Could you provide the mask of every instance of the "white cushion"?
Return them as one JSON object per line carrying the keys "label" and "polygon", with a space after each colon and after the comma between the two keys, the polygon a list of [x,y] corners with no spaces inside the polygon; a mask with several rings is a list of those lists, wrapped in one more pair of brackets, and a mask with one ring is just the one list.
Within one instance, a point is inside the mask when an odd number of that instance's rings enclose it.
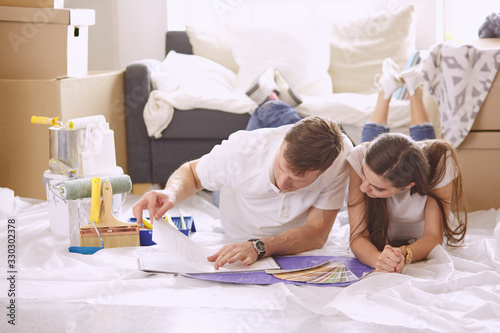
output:
{"label": "white cushion", "polygon": [[186,31],[193,50],[193,54],[207,58],[231,70],[236,73],[238,72],[238,66],[233,56],[226,31],[223,29],[219,30],[202,27],[186,26]]}
{"label": "white cushion", "polygon": [[357,20],[338,23],[333,23],[331,34],[331,63],[328,71],[332,79],[333,92],[338,93],[342,92],[367,93],[373,92],[375,75],[381,72],[383,60],[389,56],[403,69],[415,46],[414,9],[412,5],[399,6],[391,8]]}
{"label": "white cushion", "polygon": [[244,91],[248,89],[253,81],[269,67],[279,68],[290,80],[300,94],[318,96],[331,94],[332,90],[331,81],[327,71],[330,63],[329,36],[331,25],[328,21],[320,19],[301,21],[288,24],[245,25],[241,24],[230,24],[226,26],[233,55],[239,67],[237,89]]}

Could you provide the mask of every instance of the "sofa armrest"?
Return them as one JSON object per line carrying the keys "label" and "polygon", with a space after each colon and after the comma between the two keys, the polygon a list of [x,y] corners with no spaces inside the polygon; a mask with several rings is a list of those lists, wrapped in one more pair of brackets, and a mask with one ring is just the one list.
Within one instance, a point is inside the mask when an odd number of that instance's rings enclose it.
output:
{"label": "sofa armrest", "polygon": [[133,183],[152,183],[151,149],[150,138],[149,138],[143,116],[143,111],[151,90],[151,73],[155,67],[161,63],[156,60],[144,60],[131,63],[127,67],[125,71],[125,102],[126,120],[127,158],[128,172]]}

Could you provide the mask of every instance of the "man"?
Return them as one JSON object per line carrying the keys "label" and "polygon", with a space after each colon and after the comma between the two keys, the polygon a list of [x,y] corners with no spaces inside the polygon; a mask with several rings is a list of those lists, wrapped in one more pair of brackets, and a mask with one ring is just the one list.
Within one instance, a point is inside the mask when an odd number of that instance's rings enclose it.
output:
{"label": "man", "polygon": [[227,236],[236,239],[249,240],[224,246],[219,251],[208,258],[216,269],[230,263],[241,261],[246,266],[263,257],[298,253],[323,247],[326,241],[338,212],[344,203],[348,181],[348,166],[346,159],[352,148],[352,143],[340,130],[338,124],[326,118],[313,116],[302,119],[294,125],[287,125],[275,128],[264,128],[251,131],[238,131],[201,158],[183,164],[169,179],[164,190],[147,192],[133,208],[134,215],[138,220],[142,220],[142,210],[148,209],[151,217],[160,218],[176,204],[194,195],[202,189],[214,190],[221,189],[220,200],[221,223]]}

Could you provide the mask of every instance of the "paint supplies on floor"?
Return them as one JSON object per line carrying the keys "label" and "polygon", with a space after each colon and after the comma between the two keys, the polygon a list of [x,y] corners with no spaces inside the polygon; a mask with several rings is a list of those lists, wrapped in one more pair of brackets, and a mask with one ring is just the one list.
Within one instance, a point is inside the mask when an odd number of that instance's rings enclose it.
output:
{"label": "paint supplies on floor", "polygon": [[[49,169],[44,172],[43,179],[46,189],[49,212],[49,218],[51,231],[57,234],[69,237],[70,248],[76,249],[80,247],[80,228],[90,223],[94,226],[93,230],[85,230],[86,239],[81,243],[86,247],[102,248],[102,244],[95,239],[100,237],[107,240],[103,243],[105,247],[120,246],[139,246],[138,228],[128,228],[136,234],[129,234],[121,239],[134,238],[135,242],[127,240],[114,242],[110,236],[124,236],[122,227],[130,226],[115,219],[113,214],[119,214],[121,206],[127,193],[131,191],[132,185],[130,177],[124,174],[122,168],[116,165],[114,134],[103,115],[95,115],[86,117],[70,119],[66,122],[56,118],[33,116],[30,121],[34,124],[49,125]],[[103,192],[104,201],[102,207],[96,204],[101,202],[101,192],[92,194],[93,185],[92,180],[94,176],[101,180],[100,189],[109,184],[106,193]],[[104,236],[97,232],[99,227],[107,228]]]}
{"label": "paint supplies on floor", "polygon": [[[101,189],[101,181],[99,177],[93,177],[91,187],[91,210],[89,219],[91,223],[80,227],[80,247],[71,247],[70,251],[74,252],[85,253],[83,248],[88,247],[96,249],[130,246],[140,246],[139,231],[139,225],[136,223],[129,223],[120,221],[114,216],[111,208],[113,191],[110,181],[106,179]],[[101,191],[103,199],[102,206],[102,210],[100,209]]]}

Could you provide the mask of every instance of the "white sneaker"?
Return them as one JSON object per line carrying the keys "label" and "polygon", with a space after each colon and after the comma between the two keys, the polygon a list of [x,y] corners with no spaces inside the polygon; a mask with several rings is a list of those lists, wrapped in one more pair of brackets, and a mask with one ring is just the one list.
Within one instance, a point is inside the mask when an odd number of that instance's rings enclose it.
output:
{"label": "white sneaker", "polygon": [[400,74],[401,78],[404,82],[408,91],[409,95],[413,96],[416,89],[424,83],[424,80],[421,74],[417,68],[417,66],[414,66],[404,71]]}
{"label": "white sneaker", "polygon": [[404,82],[400,76],[400,69],[398,65],[390,58],[386,58],[383,62],[382,67],[382,75],[379,80],[378,85],[379,89],[383,89],[384,93],[384,99],[389,99],[396,90],[404,86]]}
{"label": "white sneaker", "polygon": [[267,69],[253,81],[250,87],[246,92],[246,95],[250,97],[253,101],[257,103],[257,105],[261,105],[270,95],[274,91],[278,91],[278,87],[275,81],[275,76],[273,68],[270,67]]}
{"label": "white sneaker", "polygon": [[286,76],[278,69],[274,69],[274,79],[278,86],[278,95],[279,99],[290,105],[294,107],[302,103],[302,100],[300,96]]}

